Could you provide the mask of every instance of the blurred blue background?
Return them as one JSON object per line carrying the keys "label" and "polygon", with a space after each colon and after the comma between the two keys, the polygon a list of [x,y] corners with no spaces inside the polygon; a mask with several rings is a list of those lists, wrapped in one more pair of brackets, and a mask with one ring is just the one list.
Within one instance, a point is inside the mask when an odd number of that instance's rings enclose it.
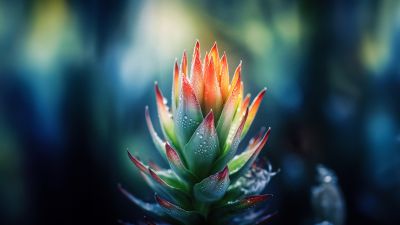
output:
{"label": "blurred blue background", "polygon": [[313,216],[310,200],[310,190],[315,181],[315,166],[321,162],[335,171],[346,201],[347,224],[400,224],[400,1],[356,1],[276,0],[222,1],[144,0],[140,1],[14,0],[0,2],[0,224],[116,224],[119,219],[133,221],[142,218],[143,213],[118,192],[117,184],[121,183],[130,191],[146,200],[152,200],[152,193],[144,186],[139,173],[133,168],[126,155],[127,147],[145,160],[160,162],[144,124],[144,108],[147,104],[156,118],[153,88],[153,83],[156,79],[169,98],[173,64],[186,48],[190,56],[196,39],[200,40],[203,54],[216,40],[221,51],[227,52],[231,72],[242,59],[245,91],[254,95],[265,85],[269,90],[249,134],[253,136],[261,126],[272,126],[272,135],[264,153],[275,168],[280,168],[281,172],[272,181],[265,191],[275,195],[270,211],[279,210],[271,224],[312,224]]}

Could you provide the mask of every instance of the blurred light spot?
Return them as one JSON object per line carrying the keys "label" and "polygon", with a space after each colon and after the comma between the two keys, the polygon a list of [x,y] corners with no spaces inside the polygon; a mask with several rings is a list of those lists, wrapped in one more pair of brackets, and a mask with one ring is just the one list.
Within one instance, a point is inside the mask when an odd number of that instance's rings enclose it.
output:
{"label": "blurred light spot", "polygon": [[393,178],[390,173],[385,173],[386,170],[390,170],[391,165],[398,165],[397,158],[398,160],[398,146],[396,145],[395,138],[397,134],[396,123],[394,119],[390,113],[383,109],[376,109],[368,118],[366,130],[366,139],[368,143],[367,162],[367,168],[370,172],[370,181],[378,187],[385,189],[390,188]]}
{"label": "blurred light spot", "polygon": [[271,48],[273,44],[272,41],[272,37],[273,39],[271,32],[266,25],[258,21],[250,21],[244,26],[246,31],[242,32],[245,34],[245,41],[249,50],[251,50],[255,55],[259,55],[259,56],[264,54],[266,50]]}
{"label": "blurred light spot", "polygon": [[367,34],[362,42],[362,59],[364,63],[368,69],[376,73],[372,73],[374,74],[381,74],[380,72],[383,70],[387,63],[389,58],[389,47],[386,42],[381,40],[375,39],[368,35]]}
{"label": "blurred light spot", "polygon": [[332,95],[329,100],[327,104],[325,112],[330,119],[335,122],[342,122],[344,121],[353,115],[355,110],[355,106],[353,102],[346,98],[341,96],[336,95]]}
{"label": "blurred light spot", "polygon": [[35,3],[33,17],[30,27],[30,31],[27,37],[25,51],[27,63],[28,65],[41,72],[47,72],[49,73],[63,62],[69,55],[70,59],[72,53],[75,57],[80,55],[76,54],[79,49],[79,41],[76,28],[72,22],[72,17],[65,2],[60,0],[40,2]]}
{"label": "blurred light spot", "polygon": [[[183,46],[193,46],[195,39],[193,35],[195,35],[194,25],[191,20],[190,16],[181,5],[175,2],[155,1],[146,1],[137,18],[130,20],[137,22],[131,32],[131,38],[121,52],[120,69],[120,75],[122,83],[124,86],[138,93],[143,92],[146,85],[154,80],[154,76],[171,79],[173,64],[173,57],[180,57]],[[170,68],[170,70],[165,70],[165,68]]]}
{"label": "blurred light spot", "polygon": [[[392,142],[393,142],[393,138],[396,134],[395,129],[395,122],[389,112],[380,109],[372,114],[369,118],[367,124],[367,138],[372,148],[380,147],[385,146]],[[382,149],[376,149],[380,154],[388,150]]]}
{"label": "blurred light spot", "polygon": [[398,18],[400,13],[400,4],[396,1],[383,1],[377,9],[377,13],[373,15],[374,21],[373,25],[368,27],[363,36],[361,44],[361,58],[365,65],[372,75],[379,76],[385,75],[384,70],[390,65],[391,61],[397,64],[396,60],[391,60],[392,54],[394,51],[395,40],[395,35],[399,30],[399,22]]}
{"label": "blurred light spot", "polygon": [[301,19],[298,11],[298,7],[291,7],[291,8],[285,11],[278,14],[277,15],[274,21],[275,22],[274,24],[280,37],[284,42],[292,44],[296,44],[300,42],[300,39],[302,35],[301,30],[302,32],[301,22],[300,24]]}

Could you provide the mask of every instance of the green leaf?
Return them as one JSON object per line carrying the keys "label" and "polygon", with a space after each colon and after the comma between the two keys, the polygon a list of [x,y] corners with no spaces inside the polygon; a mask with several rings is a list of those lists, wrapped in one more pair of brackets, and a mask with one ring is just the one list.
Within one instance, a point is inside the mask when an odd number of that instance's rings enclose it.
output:
{"label": "green leaf", "polygon": [[188,189],[174,174],[171,170],[163,170],[155,171],[151,168],[144,164],[139,160],[128,152],[129,157],[134,164],[142,173],[145,180],[154,191],[160,193],[164,196],[178,204],[182,206],[190,206],[189,198],[188,193]]}
{"label": "green leaf", "polygon": [[253,164],[260,152],[262,150],[268,139],[270,132],[271,129],[268,129],[266,133],[264,134],[263,138],[259,140],[260,141],[256,144],[251,144],[252,147],[243,152],[239,155],[235,156],[228,164],[228,166],[230,173],[231,180],[232,180],[236,181],[243,173],[247,171],[252,164]]}
{"label": "green leaf", "polygon": [[170,166],[171,168],[179,177],[187,182],[191,183],[195,181],[196,177],[187,169],[177,151],[167,143],[165,145],[167,158]]}
{"label": "green leaf", "polygon": [[174,116],[175,124],[175,130],[177,138],[181,146],[185,146],[185,145],[192,135],[193,133],[199,125],[203,118],[200,105],[196,97],[193,89],[186,77],[182,77],[182,88],[180,92],[179,99],[179,104]]}
{"label": "green leaf", "polygon": [[155,197],[156,201],[160,206],[163,212],[173,218],[177,220],[178,220],[184,224],[195,224],[199,223],[202,219],[201,215],[194,211],[189,211],[182,208],[176,205],[175,205],[168,201],[160,197],[156,194]]}
{"label": "green leaf", "polygon": [[236,111],[240,101],[239,97],[241,97],[240,94],[240,77],[238,81],[237,81],[232,93],[229,97],[225,103],[220,117],[218,121],[217,130],[219,138],[220,143],[225,143],[227,137]]}
{"label": "green leaf", "polygon": [[165,141],[162,140],[157,133],[154,128],[149,112],[148,106],[146,106],[145,111],[145,117],[149,132],[154,143],[161,156],[165,159],[166,159],[166,155],[164,145],[165,147]]}
{"label": "green leaf", "polygon": [[214,116],[212,110],[210,112],[199,126],[189,141],[184,148],[183,155],[187,163],[189,170],[193,172],[199,179],[206,177],[209,173],[212,164],[219,154],[219,146],[218,137],[214,125]]}
{"label": "green leaf", "polygon": [[196,199],[201,202],[205,202],[209,203],[214,202],[222,198],[224,195],[226,191],[229,186],[229,172],[227,167],[226,166],[223,170],[202,180],[202,181],[194,185],[193,191]]}
{"label": "green leaf", "polygon": [[234,157],[236,153],[241,140],[241,136],[243,128],[247,118],[248,112],[248,110],[246,110],[243,117],[242,118],[241,122],[237,128],[237,126],[230,128],[233,130],[230,132],[234,132],[234,135],[228,139],[225,143],[222,154],[214,164],[212,172],[215,172],[220,170]]}
{"label": "green leaf", "polygon": [[159,88],[157,83],[155,83],[155,89],[156,97],[157,109],[161,128],[166,139],[168,139],[174,146],[178,146],[179,142],[178,144],[177,138],[174,132],[174,122],[172,118],[172,116],[167,105],[166,106],[167,101],[162,94],[161,90]]}

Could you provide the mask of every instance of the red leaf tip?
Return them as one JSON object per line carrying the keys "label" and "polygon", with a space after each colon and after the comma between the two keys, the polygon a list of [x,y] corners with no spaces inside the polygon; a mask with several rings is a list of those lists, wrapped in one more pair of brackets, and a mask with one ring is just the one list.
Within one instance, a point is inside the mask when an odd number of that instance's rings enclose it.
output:
{"label": "red leaf tip", "polygon": [[147,169],[143,163],[141,162],[128,151],[127,152],[128,156],[130,159],[139,170],[141,170],[141,171],[146,173]]}
{"label": "red leaf tip", "polygon": [[274,195],[269,194],[265,194],[263,195],[259,195],[251,196],[247,197],[242,200],[241,199],[241,204],[248,206],[256,204],[260,202],[261,202],[265,201],[269,199]]}
{"label": "red leaf tip", "polygon": [[210,111],[207,115],[205,119],[204,117],[206,127],[210,128],[210,131],[214,125],[214,114],[212,109],[210,109]]}
{"label": "red leaf tip", "polygon": [[225,167],[222,171],[218,173],[218,175],[217,179],[220,181],[224,180],[229,174],[229,170],[227,166],[225,166]]}
{"label": "red leaf tip", "polygon": [[167,143],[165,145],[166,150],[166,154],[169,160],[173,161],[174,162],[178,161],[179,159],[179,157],[175,150]]}
{"label": "red leaf tip", "polygon": [[149,168],[148,170],[153,179],[159,183],[163,185],[166,183],[155,173],[153,169]]}
{"label": "red leaf tip", "polygon": [[158,201],[156,202],[162,206],[162,207],[170,209],[175,207],[169,202],[167,200],[163,199],[156,194],[155,195],[155,200]]}

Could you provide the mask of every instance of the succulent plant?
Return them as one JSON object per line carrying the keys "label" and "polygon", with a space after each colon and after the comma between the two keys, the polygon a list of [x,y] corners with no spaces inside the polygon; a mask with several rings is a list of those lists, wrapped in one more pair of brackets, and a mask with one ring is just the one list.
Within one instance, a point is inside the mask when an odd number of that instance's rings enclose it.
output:
{"label": "succulent plant", "polygon": [[161,218],[164,222],[174,224],[252,224],[270,217],[262,209],[256,211],[254,207],[270,199],[272,195],[261,193],[270,179],[275,174],[269,165],[267,170],[256,165],[255,160],[266,143],[271,130],[263,128],[255,137],[251,139],[245,150],[239,153],[238,148],[240,142],[248,131],[255,117],[266,90],[265,88],[258,94],[250,105],[250,95],[243,96],[243,83],[241,79],[241,62],[237,67],[230,82],[227,59],[225,52],[220,59],[216,42],[208,53],[206,53],[203,61],[200,56],[200,45],[198,40],[195,45],[189,74],[187,56],[184,52],[180,66],[175,62],[173,76],[171,107],[167,107],[167,102],[156,82],[155,91],[159,119],[164,139],[159,136],[153,126],[147,106],[145,110],[145,116],[149,131],[156,148],[169,165],[171,169],[161,169],[157,167],[146,165],[128,151],[129,158],[140,171],[148,185],[155,191],[155,203],[147,203],[132,195],[120,186],[121,191],[130,199],[140,207]]}

